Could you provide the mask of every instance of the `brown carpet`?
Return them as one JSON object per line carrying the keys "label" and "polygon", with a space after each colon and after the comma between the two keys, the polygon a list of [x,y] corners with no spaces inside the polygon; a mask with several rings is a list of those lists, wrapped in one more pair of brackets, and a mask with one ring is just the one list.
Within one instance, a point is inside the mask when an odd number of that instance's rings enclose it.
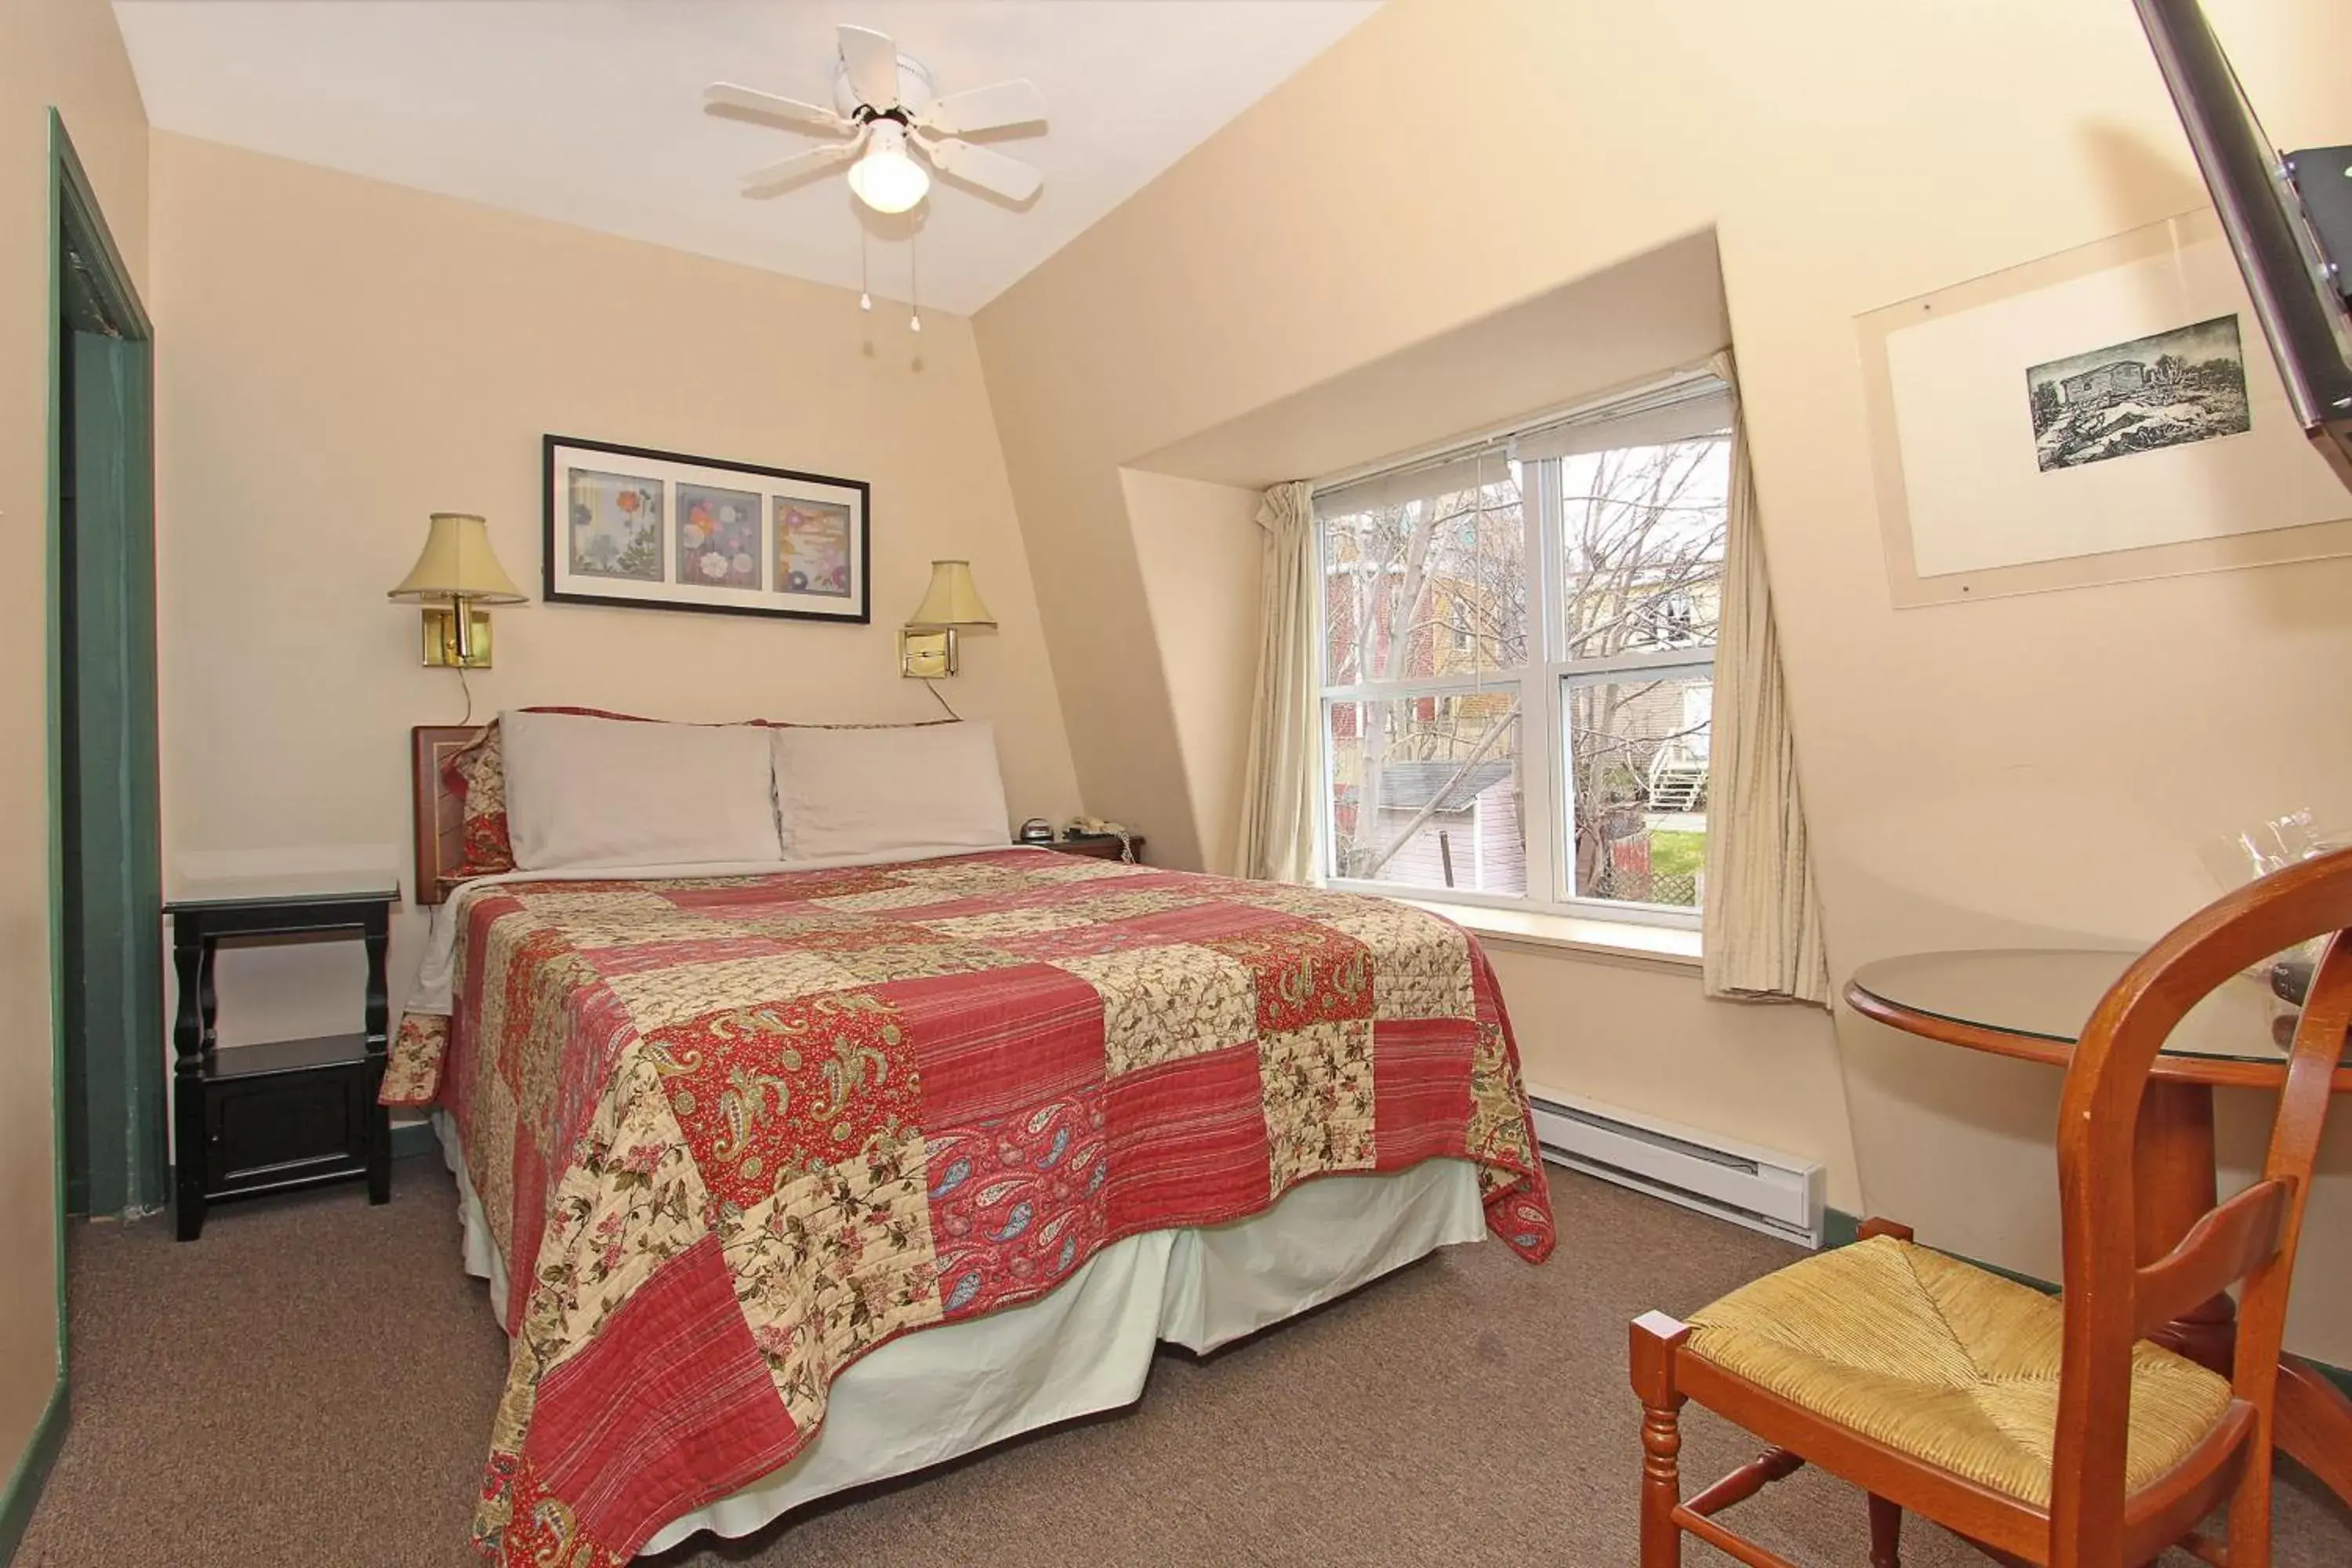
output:
{"label": "brown carpet", "polygon": [[[1794,1248],[1578,1176],[1554,1173],[1562,1243],[1552,1262],[1530,1268],[1496,1244],[1454,1249],[1203,1362],[1164,1354],[1135,1410],[1032,1436],[927,1476],[820,1506],[740,1542],[698,1540],[658,1560],[661,1568],[1118,1564],[1625,1564],[1633,1559],[1637,1415],[1625,1379],[1625,1321],[1646,1307],[1684,1312],[1797,1255]],[[74,1422],[18,1561],[44,1568],[155,1563],[179,1568],[387,1568],[469,1562],[465,1532],[505,1356],[481,1284],[460,1272],[453,1184],[435,1160],[400,1163],[393,1205],[374,1210],[351,1187],[216,1210],[200,1243],[175,1245],[165,1222],[79,1227],[71,1240]],[[1746,1526],[1807,1567],[1865,1561],[1862,1500],[1835,1480],[1807,1470],[1739,1510]],[[2280,1482],[2278,1568],[2352,1562],[2352,1517],[2299,1471]],[[1687,1422],[1686,1476],[1705,1481],[1749,1456],[1752,1441],[1695,1409]],[[1915,1521],[1906,1531],[1911,1568],[1982,1563],[1955,1540]],[[1694,1542],[1685,1554],[1694,1566],[1727,1562]]]}

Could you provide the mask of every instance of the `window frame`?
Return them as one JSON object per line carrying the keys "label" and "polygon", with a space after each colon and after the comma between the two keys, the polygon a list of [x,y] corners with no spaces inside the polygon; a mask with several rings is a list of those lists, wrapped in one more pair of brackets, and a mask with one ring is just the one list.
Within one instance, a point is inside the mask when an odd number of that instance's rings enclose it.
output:
{"label": "window frame", "polygon": [[[1324,625],[1333,573],[1327,529],[1318,514],[1314,530],[1318,600],[1316,866],[1319,884],[1335,889],[1472,907],[1531,911],[1582,919],[1696,930],[1701,923],[1701,909],[1584,896],[1574,891],[1573,827],[1567,797],[1572,774],[1563,696],[1570,684],[1654,670],[1660,678],[1713,677],[1717,642],[1579,658],[1567,655],[1568,629],[1559,621],[1565,570],[1563,458],[1549,457],[1517,463],[1528,580],[1528,658],[1517,670],[1402,679],[1323,684],[1328,630]],[[1518,691],[1519,757],[1528,888],[1523,896],[1334,875],[1337,839],[1332,810],[1337,778],[1331,724],[1334,703],[1376,703],[1509,690]],[[1594,422],[1605,429],[1611,413],[1596,408]],[[1660,443],[1631,439],[1626,447]]]}

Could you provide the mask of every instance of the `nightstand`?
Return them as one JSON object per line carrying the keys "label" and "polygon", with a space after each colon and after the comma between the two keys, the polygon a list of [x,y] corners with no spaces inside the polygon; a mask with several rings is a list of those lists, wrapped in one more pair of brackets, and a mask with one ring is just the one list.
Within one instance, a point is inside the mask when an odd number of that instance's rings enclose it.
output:
{"label": "nightstand", "polygon": [[[400,899],[397,887],[362,879],[238,879],[188,884],[164,909],[171,917],[178,999],[173,1037],[174,1212],[179,1240],[197,1238],[211,1202],[365,1178],[372,1205],[390,1200],[389,1111],[377,1103],[389,1035],[385,962],[391,909]],[[362,1031],[356,1034],[223,1047],[216,1045],[215,957],[220,942],[268,941],[320,936],[356,938],[366,946]]]}
{"label": "nightstand", "polygon": [[1046,847],[1062,853],[1142,864],[1146,838],[1140,834],[1130,834],[1125,842],[1132,850],[1131,854],[1123,853],[1122,840],[1118,835],[1071,835],[1055,839]]}

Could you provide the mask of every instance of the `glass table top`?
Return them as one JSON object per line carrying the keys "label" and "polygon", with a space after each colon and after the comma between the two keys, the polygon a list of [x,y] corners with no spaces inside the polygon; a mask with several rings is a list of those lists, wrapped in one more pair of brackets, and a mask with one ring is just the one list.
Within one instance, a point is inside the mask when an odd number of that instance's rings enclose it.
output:
{"label": "glass table top", "polygon": [[[1890,1006],[1969,1026],[2064,1045],[2074,1045],[2101,997],[2139,954],[2137,950],[1968,950],[1906,955],[1864,963],[1853,975],[1852,985]],[[2167,1056],[2278,1064],[2288,1055],[2284,1030],[2273,1031],[2273,1019],[2292,1016],[2292,1009],[2259,981],[2242,975],[2233,977],[2193,1008],[2168,1037],[2162,1053]]]}

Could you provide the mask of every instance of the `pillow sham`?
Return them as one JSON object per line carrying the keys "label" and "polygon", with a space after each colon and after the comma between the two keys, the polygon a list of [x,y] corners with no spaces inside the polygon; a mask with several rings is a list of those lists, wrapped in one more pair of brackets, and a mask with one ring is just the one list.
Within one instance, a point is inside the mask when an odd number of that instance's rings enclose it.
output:
{"label": "pillow sham", "polygon": [[494,718],[474,740],[446,758],[441,767],[445,787],[458,799],[460,810],[459,863],[445,874],[461,879],[513,870],[515,866],[508,828],[499,724]]}
{"label": "pillow sham", "polygon": [[[444,788],[458,801],[460,811],[459,864],[441,873],[446,879],[457,881],[516,869],[508,827],[500,730],[498,719],[494,716],[467,745],[449,754],[440,766]],[[547,706],[527,710],[635,721],[652,721],[596,709],[567,706]]]}
{"label": "pillow sham", "polygon": [[[499,721],[494,717],[484,726],[477,738],[445,759],[441,771],[445,789],[459,802],[461,816],[459,864],[442,872],[446,879],[458,881],[517,869],[510,841],[505,799],[504,769]],[[762,729],[789,727],[835,730],[913,729],[935,727],[958,721],[934,718],[900,723],[800,725],[795,721],[752,719],[743,723]],[[659,722],[649,719],[585,707],[541,706],[524,711],[569,714],[636,722]]]}
{"label": "pillow sham", "polygon": [[780,856],[768,732],[756,727],[684,724],[512,710],[499,717],[509,836],[517,868],[532,870],[664,864],[772,861]]}
{"label": "pillow sham", "polygon": [[778,811],[785,856],[793,860],[878,858],[918,851],[997,848],[1009,844],[1008,818],[992,724],[982,720],[887,728],[783,727],[772,731]]}

